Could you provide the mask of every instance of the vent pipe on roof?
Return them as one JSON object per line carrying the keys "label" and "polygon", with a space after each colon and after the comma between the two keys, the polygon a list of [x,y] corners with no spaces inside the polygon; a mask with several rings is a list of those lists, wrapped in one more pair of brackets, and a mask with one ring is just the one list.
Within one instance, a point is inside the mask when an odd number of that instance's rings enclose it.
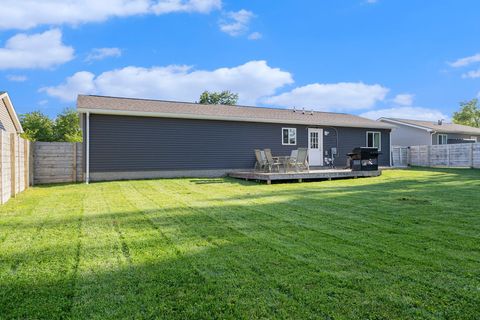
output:
{"label": "vent pipe on roof", "polygon": [[439,119],[441,120],[438,120],[438,125],[442,125],[444,120],[443,119]]}
{"label": "vent pipe on roof", "polygon": [[296,111],[296,107],[294,105],[293,110],[294,114]]}
{"label": "vent pipe on roof", "polygon": [[305,114],[305,108],[302,109],[302,114]]}
{"label": "vent pipe on roof", "polygon": [[313,115],[314,113],[313,109],[310,111],[310,115]]}

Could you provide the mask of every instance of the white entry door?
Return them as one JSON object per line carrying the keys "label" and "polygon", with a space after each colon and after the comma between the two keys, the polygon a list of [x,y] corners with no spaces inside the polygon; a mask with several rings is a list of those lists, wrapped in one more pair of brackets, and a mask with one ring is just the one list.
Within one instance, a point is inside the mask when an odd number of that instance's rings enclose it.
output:
{"label": "white entry door", "polygon": [[308,131],[308,150],[309,166],[323,166],[323,129],[309,128]]}

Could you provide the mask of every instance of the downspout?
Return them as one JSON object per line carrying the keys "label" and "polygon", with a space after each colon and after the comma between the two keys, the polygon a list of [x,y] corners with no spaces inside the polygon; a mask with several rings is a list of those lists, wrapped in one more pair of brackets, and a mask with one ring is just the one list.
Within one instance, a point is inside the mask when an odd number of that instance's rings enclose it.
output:
{"label": "downspout", "polygon": [[392,131],[394,129],[391,129],[389,133],[389,154],[390,152],[389,163],[389,164],[391,168],[393,164],[392,161],[393,154],[392,145],[392,141],[391,137]]}
{"label": "downspout", "polygon": [[90,153],[89,149],[90,139],[90,134],[89,129],[90,123],[89,125],[90,120],[89,118],[90,114],[88,111],[86,114],[86,181],[85,179],[86,184],[89,184],[90,176]]}

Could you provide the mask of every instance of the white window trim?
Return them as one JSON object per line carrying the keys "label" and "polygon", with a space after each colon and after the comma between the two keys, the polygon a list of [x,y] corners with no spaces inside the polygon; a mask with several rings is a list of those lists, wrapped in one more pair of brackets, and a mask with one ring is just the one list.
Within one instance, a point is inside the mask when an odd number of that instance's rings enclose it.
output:
{"label": "white window trim", "polygon": [[[296,128],[288,127],[283,127],[281,131],[281,135],[282,145],[297,145],[297,130]],[[283,132],[285,130],[294,130],[295,134],[295,143],[284,143],[284,139]]]}
{"label": "white window trim", "polygon": [[440,138],[444,136],[445,138],[445,143],[442,144],[448,144],[448,134],[438,134],[437,139],[437,144],[440,145],[441,145],[440,142]]}
{"label": "white window trim", "polygon": [[471,136],[470,139],[476,143],[478,142],[478,137],[476,136]]}
{"label": "white window trim", "polygon": [[377,131],[367,131],[366,134],[366,147],[370,147],[368,145],[368,137],[369,133],[371,133],[375,134],[375,133],[379,134],[379,146],[378,151],[381,151],[382,139],[382,137],[381,132]]}

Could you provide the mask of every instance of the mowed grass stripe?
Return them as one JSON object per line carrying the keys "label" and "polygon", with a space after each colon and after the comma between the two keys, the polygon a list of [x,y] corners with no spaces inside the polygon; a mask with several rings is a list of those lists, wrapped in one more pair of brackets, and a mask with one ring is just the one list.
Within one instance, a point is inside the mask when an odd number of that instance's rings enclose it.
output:
{"label": "mowed grass stripe", "polygon": [[[426,281],[421,280],[423,279],[411,279],[419,282],[425,284],[423,285],[428,285],[430,284]],[[432,289],[440,289],[444,286],[440,286],[442,287],[436,288],[435,287]],[[374,267],[374,264],[370,264],[370,268]],[[393,263],[393,268],[396,269],[395,263]],[[443,282],[441,281],[438,282],[442,285],[443,285]],[[439,290],[437,290],[432,290],[432,292],[435,292]],[[204,194],[203,193],[202,198],[206,195]],[[248,207],[256,207],[252,205]],[[392,271],[396,274],[396,270]],[[196,190],[200,190],[198,187]],[[376,261],[373,261],[373,263],[376,263]],[[412,271],[416,272],[416,270],[414,270]],[[383,257],[380,258],[383,260]],[[332,229],[334,229],[333,227]],[[369,249],[371,249],[370,247]],[[449,280],[451,280],[450,278]],[[443,291],[442,289],[441,291]],[[441,292],[440,294],[442,294]],[[435,277],[434,278],[435,280]]]}
{"label": "mowed grass stripe", "polygon": [[[301,315],[305,310],[283,293],[276,290],[272,290],[266,285],[269,280],[263,280],[260,276],[258,267],[252,268],[248,260],[240,254],[238,249],[250,250],[243,245],[248,245],[245,235],[218,223],[207,216],[205,212],[191,206],[190,198],[179,198],[177,194],[186,186],[172,184],[173,180],[169,180],[168,183],[159,185],[151,181],[143,183],[136,189],[146,197],[155,196],[150,199],[175,210],[167,210],[169,219],[178,226],[184,226],[185,230],[171,234],[176,243],[188,242],[193,247],[205,245],[208,249],[201,253],[201,258],[196,254],[191,255],[191,259],[199,272],[205,276],[210,287],[213,283],[217,288],[220,279],[221,287],[216,289],[221,291],[226,300],[214,301],[217,308],[223,304],[227,304],[224,314],[237,313],[241,310],[248,313],[253,302],[259,306],[251,316],[258,316],[270,314],[278,309],[275,305],[279,303],[286,305],[290,308],[296,308]],[[255,293],[256,297],[243,296],[240,300],[238,296],[239,291],[244,293],[245,291]],[[259,255],[264,254],[258,246],[253,246],[251,250],[255,250],[254,254]],[[259,291],[269,296],[261,302],[262,296],[258,296]],[[192,215],[192,210],[198,214]],[[168,190],[163,189],[168,185]],[[261,276],[267,276],[263,272]],[[222,253],[220,257],[218,251]]]}

